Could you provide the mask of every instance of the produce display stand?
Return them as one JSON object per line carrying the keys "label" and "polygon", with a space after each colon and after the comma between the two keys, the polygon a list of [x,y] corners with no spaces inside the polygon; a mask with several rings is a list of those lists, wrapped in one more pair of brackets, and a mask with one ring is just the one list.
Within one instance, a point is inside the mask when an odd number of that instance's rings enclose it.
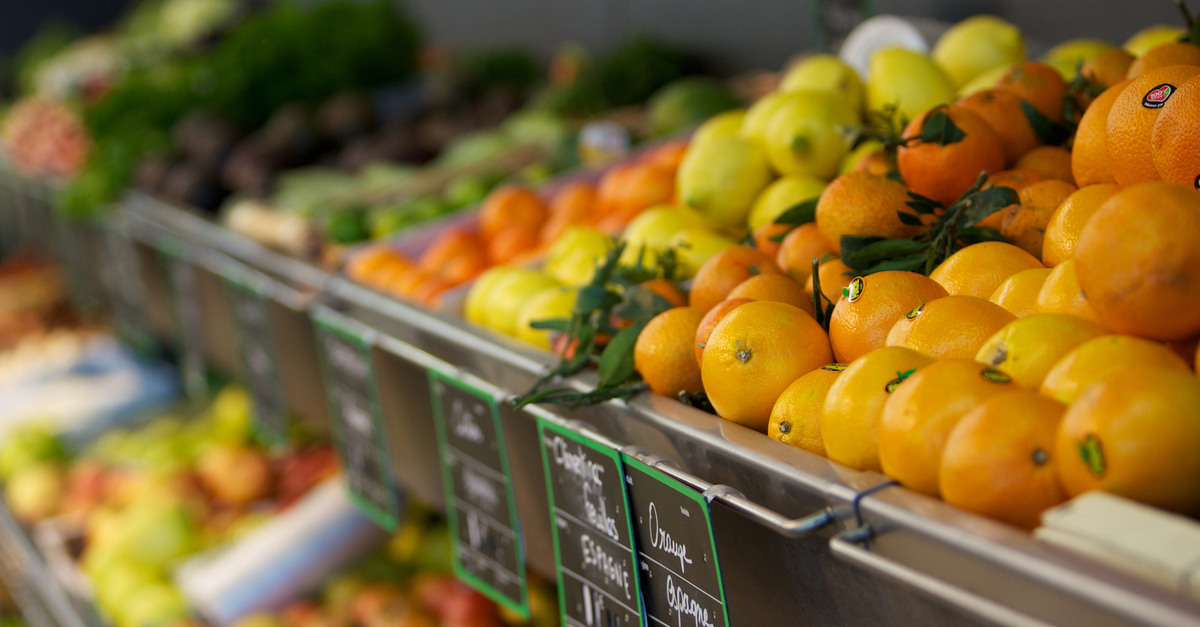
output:
{"label": "produce display stand", "polygon": [[[704,412],[649,393],[572,411],[544,405],[516,409],[510,402],[552,366],[551,356],[469,325],[456,316],[432,312],[388,297],[314,266],[265,249],[183,209],[132,193],[100,226],[56,223],[42,234],[77,281],[103,285],[113,316],[132,315],[119,301],[143,290],[143,330],[154,342],[203,360],[204,366],[258,381],[239,356],[242,333],[230,300],[230,281],[247,286],[265,302],[283,402],[292,414],[321,429],[332,429],[345,458],[349,439],[365,435],[350,431],[342,408],[349,393],[361,395],[376,417],[373,453],[385,457],[346,469],[352,483],[356,472],[390,472],[388,477],[362,477],[358,489],[385,501],[393,489],[444,510],[446,501],[430,374],[457,381],[496,403],[527,566],[552,580],[558,570],[539,424],[548,421],[608,441],[614,453],[638,460],[693,491],[708,504],[730,625],[800,624],[1199,624],[1200,603],[1035,541],[1031,535],[909,491],[879,474],[855,472]],[[65,599],[46,574],[32,546],[6,512],[0,511],[6,579],[21,579],[59,625],[82,624]],[[320,345],[331,329],[361,351],[364,380],[344,382]],[[7,174],[3,200],[49,216],[44,182],[23,182]],[[195,269],[195,291],[172,290],[177,263]],[[587,375],[565,382],[584,391],[596,383]],[[137,268],[119,263],[123,245]],[[203,320],[199,333],[179,321]]]}

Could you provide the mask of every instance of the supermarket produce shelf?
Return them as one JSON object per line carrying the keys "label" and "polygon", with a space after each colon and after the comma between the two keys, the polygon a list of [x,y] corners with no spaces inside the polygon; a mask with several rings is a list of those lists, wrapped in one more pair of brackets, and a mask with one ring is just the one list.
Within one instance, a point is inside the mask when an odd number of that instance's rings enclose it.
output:
{"label": "supermarket produce shelf", "polygon": [[13,516],[5,503],[0,498],[0,579],[9,591],[25,620],[33,627],[82,627],[98,623],[94,610],[83,603],[72,599],[52,575],[44,560],[25,531]]}
{"label": "supermarket produce shelf", "polygon": [[[335,316],[367,329],[394,469],[400,489],[434,505],[442,504],[443,495],[428,378],[431,369],[471,380],[498,399],[529,567],[551,577],[555,569],[548,508],[535,418],[540,412],[576,423],[665,466],[707,491],[733,624],[780,624],[807,620],[821,624],[1200,624],[1200,604],[1048,546],[1013,528],[966,513],[898,486],[879,474],[853,471],[666,398],[648,394],[571,411],[545,407],[517,409],[506,401],[528,389],[552,364],[550,356],[473,326],[455,317],[409,305],[245,240],[185,210],[134,195],[121,214],[138,246],[154,248],[167,239],[185,243],[186,258],[214,278],[229,273],[233,263],[266,278],[277,306],[295,315],[294,324],[280,331],[287,343],[308,347],[288,364],[320,377],[310,315]],[[229,329],[205,320],[209,344],[231,342]],[[596,382],[585,375],[563,382],[584,391]],[[200,307],[218,316],[228,305],[204,302]],[[220,298],[221,289],[200,289],[200,299]],[[148,290],[151,302],[169,298],[162,288]],[[143,253],[147,266],[162,262],[162,255]],[[143,276],[163,275],[163,268],[142,268]],[[289,400],[291,405],[310,409],[319,403]]]}

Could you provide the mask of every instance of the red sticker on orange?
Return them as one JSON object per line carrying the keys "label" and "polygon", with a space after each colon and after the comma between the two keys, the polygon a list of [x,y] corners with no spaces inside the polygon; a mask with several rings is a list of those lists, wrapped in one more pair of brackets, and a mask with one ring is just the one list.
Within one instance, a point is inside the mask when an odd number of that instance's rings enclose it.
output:
{"label": "red sticker on orange", "polygon": [[1146,108],[1156,109],[1164,106],[1169,98],[1177,90],[1174,85],[1164,83],[1157,86],[1150,90],[1144,97],[1142,101],[1142,106]]}

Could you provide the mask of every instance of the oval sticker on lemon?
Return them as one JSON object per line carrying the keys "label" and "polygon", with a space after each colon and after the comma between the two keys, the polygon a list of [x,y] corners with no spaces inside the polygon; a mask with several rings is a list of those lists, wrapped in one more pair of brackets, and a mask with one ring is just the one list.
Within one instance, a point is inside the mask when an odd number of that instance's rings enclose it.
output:
{"label": "oval sticker on lemon", "polygon": [[1166,83],[1157,86],[1148,91],[1142,101],[1142,106],[1146,108],[1156,109],[1161,108],[1165,105],[1167,101],[1176,90],[1176,86]]}
{"label": "oval sticker on lemon", "polygon": [[862,277],[856,277],[851,282],[847,288],[846,296],[849,302],[853,303],[860,298],[864,290],[864,281]]}

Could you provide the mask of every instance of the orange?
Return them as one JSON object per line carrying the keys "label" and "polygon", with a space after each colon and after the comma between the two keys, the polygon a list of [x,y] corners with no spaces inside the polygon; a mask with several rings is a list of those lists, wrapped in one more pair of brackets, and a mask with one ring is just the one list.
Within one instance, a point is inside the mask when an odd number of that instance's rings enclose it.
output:
{"label": "orange", "polygon": [[413,264],[401,253],[389,247],[381,245],[373,245],[354,253],[345,263],[344,274],[357,281],[368,284],[378,284],[386,281],[397,267],[408,268]]}
{"label": "orange", "polygon": [[776,259],[778,264],[778,256],[782,240],[778,241],[773,241],[773,239],[781,235],[787,234],[793,229],[792,225],[783,224],[771,222],[767,222],[754,229],[752,235],[755,247],[771,257]]}
{"label": "orange", "polygon": [[928,276],[942,286],[950,295],[970,295],[987,299],[1006,278],[1022,270],[1044,267],[1033,255],[1014,245],[1003,242],[982,242],[965,247],[954,253],[940,264]]}
{"label": "orange", "polygon": [[568,226],[585,223],[594,214],[597,194],[595,187],[589,182],[578,181],[566,184],[555,193],[550,202],[548,216],[539,233],[539,239],[544,244],[551,244]]}
{"label": "orange", "polygon": [[694,340],[694,351],[697,363],[701,363],[705,348],[714,328],[730,311],[743,304],[754,301],[747,298],[729,298],[719,303],[706,313],[697,330]]}
{"label": "orange", "polygon": [[485,240],[491,241],[502,231],[514,227],[519,226],[536,233],[541,227],[547,216],[547,208],[539,196],[531,190],[521,185],[511,184],[493,190],[482,203],[479,214],[480,233]]}
{"label": "orange", "polygon": [[600,212],[607,214],[617,214],[631,217],[640,211],[655,205],[670,203],[675,192],[675,172],[670,169],[658,166],[652,163],[635,163],[616,166],[607,172],[601,180],[597,188],[597,202]]}
{"label": "orange", "polygon": [[1096,184],[1083,187],[1072,193],[1055,210],[1045,228],[1041,257],[1044,264],[1053,267],[1072,257],[1081,231],[1086,223],[1099,207],[1119,189],[1115,184]]}
{"label": "orange", "polygon": [[447,290],[453,287],[453,284],[444,278],[436,274],[432,274],[415,286],[409,294],[409,297],[418,302],[426,305],[434,309],[441,309],[441,304],[440,295]]}
{"label": "orange", "polygon": [[951,120],[966,136],[959,141],[944,145],[916,140],[900,147],[898,153],[898,165],[901,176],[914,192],[948,205],[958,199],[976,180],[981,172],[996,172],[1005,168],[1004,147],[999,137],[987,122],[972,110],[956,105],[949,105],[944,107],[938,107],[920,115],[909,123],[902,132],[904,137],[920,137],[925,118],[933,112],[946,113]]}
{"label": "orange", "polygon": [[1059,480],[1071,497],[1092,490],[1102,490],[1157,507],[1194,515],[1200,508],[1200,435],[1200,382],[1190,375],[1169,368],[1121,369],[1086,388],[1066,412],[1057,436],[1055,450]]}
{"label": "orange", "polygon": [[1200,245],[1200,196],[1191,188],[1168,182],[1150,182],[1130,186],[1116,193],[1097,210],[1081,232],[1075,253],[1078,282],[1100,318],[1117,331],[1162,340],[1181,340],[1200,331]]}
{"label": "orange", "polygon": [[1154,341],[1125,335],[1105,335],[1088,340],[1077,346],[1060,359],[1047,374],[1040,387],[1040,393],[1064,403],[1072,403],[1089,384],[1099,380],[1119,369],[1130,368],[1144,369],[1165,368],[1190,373],[1189,365],[1172,350]]}
{"label": "orange", "polygon": [[1063,262],[1054,268],[1046,279],[1039,293],[1034,306],[1036,312],[1057,312],[1071,314],[1094,321],[1100,324],[1104,324],[1090,304],[1086,295],[1080,288],[1076,275],[1076,260],[1072,258]]}
{"label": "orange", "polygon": [[830,388],[821,413],[820,426],[823,442],[828,458],[853,469],[867,471],[880,471],[878,437],[879,423],[886,401],[910,375],[935,361],[933,357],[902,347],[884,347],[871,352],[850,363]]}
{"label": "orange", "polygon": [[640,159],[643,163],[672,171],[677,170],[685,154],[690,143],[689,139],[683,138],[666,142],[646,152]]}
{"label": "orange", "polygon": [[1200,189],[1200,146],[1200,77],[1194,77],[1183,82],[1176,93],[1171,97],[1171,106],[1164,108],[1155,124],[1151,137],[1152,157],[1155,168],[1162,180],[1174,182]]}
{"label": "orange", "polygon": [[1022,155],[1042,143],[1030,123],[1021,106],[1021,100],[1014,92],[998,89],[986,89],[974,93],[959,100],[957,104],[973,111],[986,121],[996,133],[1001,141],[1004,151],[1006,164],[1012,164]]}
{"label": "orange", "polygon": [[703,311],[690,307],[676,307],[659,314],[649,321],[638,335],[634,350],[634,365],[653,392],[675,398],[682,392],[696,394],[703,391],[699,365],[695,360],[692,346],[697,329],[704,315]]}
{"label": "orange", "polygon": [[886,271],[854,278],[846,290],[846,295],[837,301],[830,320],[829,333],[834,353],[840,361],[849,363],[861,356],[885,345],[889,331],[894,323],[906,313],[925,303],[946,296],[946,290],[929,278],[917,273],[901,271]]}
{"label": "orange", "polygon": [[1192,66],[1200,66],[1200,46],[1185,42],[1172,42],[1163,44],[1151,49],[1131,62],[1125,78],[1135,79],[1153,70],[1165,67],[1181,65]]}
{"label": "orange", "polygon": [[756,301],[737,306],[716,325],[708,341],[702,358],[701,371],[704,388],[713,407],[721,417],[765,433],[773,406],[782,392],[800,376],[833,360],[826,333],[812,316],[793,306],[778,302]]}
{"label": "orange", "polygon": [[825,365],[802,376],[787,387],[777,400],[772,410],[767,431],[768,436],[784,443],[818,455],[826,456],[820,429],[821,424],[820,415],[830,388],[844,369],[846,365],[834,363]]}
{"label": "orange", "polygon": [[538,243],[538,230],[528,228],[524,225],[515,225],[495,233],[487,243],[486,248],[489,261],[493,264],[499,264],[517,261],[525,255],[534,251]]}
{"label": "orange", "polygon": [[863,171],[847,173],[836,178],[823,190],[816,207],[816,223],[827,244],[838,254],[841,250],[841,237],[846,235],[865,236],[878,236],[888,238],[909,238],[921,231],[920,227],[906,225],[897,217],[900,211],[911,212],[905,203],[909,200],[904,184],[889,178]]}
{"label": "orange", "polygon": [[438,236],[428,248],[421,254],[418,263],[421,268],[429,272],[440,272],[443,267],[455,257],[478,252],[482,248],[482,243],[476,233],[472,230],[459,228],[445,231]]}
{"label": "orange", "polygon": [[[837,303],[843,294],[844,290],[848,288],[856,272],[848,266],[837,256],[830,254],[822,258],[818,268],[817,278],[821,286],[822,294],[829,303]],[[805,292],[811,296],[814,291],[814,284],[813,277],[809,276],[805,283]]]}
{"label": "orange", "polygon": [[1175,91],[1183,82],[1200,73],[1200,66],[1168,66],[1150,70],[1136,78],[1117,96],[1107,117],[1105,147],[1116,182],[1124,187],[1138,182],[1157,180],[1159,176],[1154,166],[1152,140],[1154,126],[1161,112],[1171,106]]}
{"label": "orange", "polygon": [[1004,280],[989,297],[988,300],[1002,307],[1017,317],[1023,317],[1034,312],[1034,307],[1041,288],[1051,271],[1051,268],[1034,268],[1014,273]]}
{"label": "orange", "polygon": [[883,473],[912,489],[936,497],[939,493],[938,476],[943,446],[951,431],[964,414],[986,399],[999,393],[1018,388],[1009,376],[997,370],[968,359],[944,359],[921,368],[896,389],[884,405],[879,424],[879,454]]}
{"label": "orange", "polygon": [[833,248],[826,242],[815,222],[798,226],[794,229],[783,239],[776,257],[777,264],[795,281],[803,283],[810,278],[812,270],[812,261],[814,257],[819,258],[825,254],[834,252]]}
{"label": "orange", "polygon": [[445,262],[438,271],[439,275],[453,285],[460,285],[473,279],[489,267],[488,259],[485,252],[479,248],[463,252],[463,253]]}
{"label": "orange", "polygon": [[1064,121],[1063,106],[1067,85],[1061,74],[1051,66],[1041,63],[1027,61],[1009,68],[997,81],[995,87],[1013,92],[1020,98],[1029,102],[1044,115],[1057,122]]}
{"label": "orange", "polygon": [[1108,159],[1106,144],[1107,134],[1107,120],[1113,104],[1122,91],[1129,85],[1129,81],[1122,81],[1112,85],[1098,96],[1089,106],[1080,119],[1076,132],[1071,155],[1071,168],[1076,184],[1081,187],[1104,183],[1113,184],[1117,183]]}
{"label": "orange", "polygon": [[742,245],[730,247],[716,254],[701,266],[693,280],[689,298],[689,305],[707,311],[726,298],[733,289],[748,278],[762,274],[781,274],[782,272],[771,258],[764,253],[752,247]]}
{"label": "orange", "polygon": [[886,342],[888,346],[904,346],[940,359],[945,358],[972,359],[982,344],[999,329],[1016,318],[1013,314],[996,304],[975,296],[945,296],[923,304],[901,316],[890,329]]}
{"label": "orange", "polygon": [[1038,389],[1053,366],[1075,347],[1090,339],[1107,334],[1108,330],[1095,322],[1069,314],[1057,313],[1034,313],[1009,323],[985,341],[975,356],[975,360],[996,368],[1011,376],[1018,383],[1027,388]]}
{"label": "orange", "polygon": [[1001,234],[1012,243],[1036,257],[1042,254],[1045,230],[1053,214],[1058,208],[1077,188],[1072,184],[1061,180],[1052,179],[1029,185],[1019,191],[1019,204],[1008,207],[1003,211]]}
{"label": "orange", "polygon": [[745,298],[753,300],[781,302],[789,304],[799,308],[812,315],[814,311],[811,296],[805,292],[804,287],[785,275],[779,274],[765,274],[751,277],[740,284],[729,293],[728,298]]}
{"label": "orange", "polygon": [[1027,529],[1038,527],[1041,512],[1065,501],[1067,496],[1058,483],[1053,454],[1057,434],[1066,406],[1031,391],[1018,389],[991,396],[962,416],[945,441],[938,476],[938,485],[943,499],[951,505]]}
{"label": "orange", "polygon": [[1021,155],[1014,164],[1013,168],[1033,171],[1051,179],[1055,179],[1075,185],[1071,165],[1071,152],[1059,146],[1038,146]]}
{"label": "orange", "polygon": [[1098,54],[1084,62],[1080,69],[1080,73],[1089,83],[1107,88],[1125,80],[1130,66],[1136,58],[1123,48],[1115,47]]}
{"label": "orange", "polygon": [[[988,175],[984,188],[1004,186],[1010,188],[1019,193],[1024,188],[1035,183],[1047,180],[1046,176],[1040,173],[1029,170],[1008,169]],[[989,227],[999,231],[1003,224],[1004,211],[1000,210],[993,213],[977,224],[977,226]]]}
{"label": "orange", "polygon": [[687,305],[687,297],[685,292],[674,282],[664,279],[652,279],[639,284],[642,288],[650,290],[662,298],[674,307],[681,307]]}

